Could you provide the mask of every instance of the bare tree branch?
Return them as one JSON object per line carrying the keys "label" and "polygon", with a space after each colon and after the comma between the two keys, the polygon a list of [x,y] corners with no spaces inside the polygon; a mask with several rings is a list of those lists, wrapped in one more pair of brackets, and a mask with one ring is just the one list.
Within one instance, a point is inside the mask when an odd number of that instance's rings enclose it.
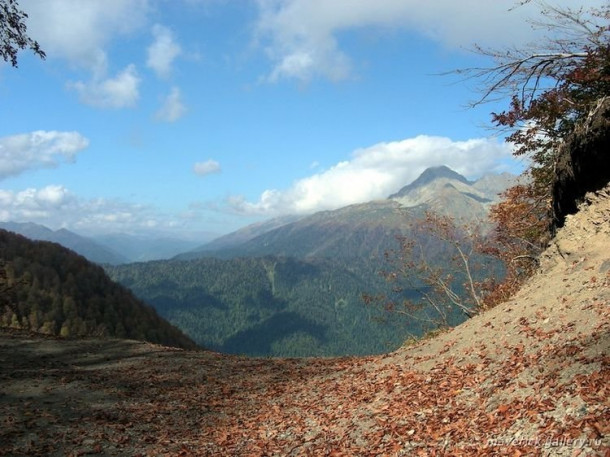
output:
{"label": "bare tree branch", "polygon": [[542,19],[529,21],[533,28],[546,31],[546,36],[522,49],[510,48],[499,49],[487,48],[477,45],[472,48],[475,53],[491,59],[494,63],[488,67],[476,67],[452,71],[444,74],[455,74],[463,76],[467,80],[478,80],[482,82],[481,96],[471,102],[471,106],[476,106],[516,92],[516,87],[521,95],[521,101],[526,104],[532,101],[543,88],[541,84],[548,82],[551,88],[566,74],[582,63],[589,55],[589,49],[607,46],[610,40],[610,28],[607,24],[608,6],[594,10],[555,7],[541,0],[528,0],[520,4],[533,3],[538,4]]}

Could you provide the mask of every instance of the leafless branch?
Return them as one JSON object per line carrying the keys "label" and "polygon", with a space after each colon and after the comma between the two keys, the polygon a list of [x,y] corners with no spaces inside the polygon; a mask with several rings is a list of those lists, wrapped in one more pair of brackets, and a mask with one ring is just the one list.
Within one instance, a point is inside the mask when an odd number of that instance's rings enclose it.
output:
{"label": "leafless branch", "polygon": [[536,94],[543,89],[542,84],[548,82],[552,85],[557,83],[565,74],[573,69],[589,56],[588,49],[609,45],[610,39],[610,28],[607,24],[610,6],[606,6],[599,10],[591,10],[557,7],[540,0],[527,0],[520,4],[533,3],[538,4],[542,19],[529,21],[534,28],[546,31],[546,35],[538,41],[522,49],[510,48],[501,49],[485,48],[479,45],[472,47],[475,53],[491,59],[495,63],[487,67],[474,67],[452,71],[444,74],[456,74],[462,76],[467,80],[477,80],[482,83],[481,96],[471,103],[473,107],[502,97],[507,93],[520,93],[522,102],[526,103],[534,99]]}

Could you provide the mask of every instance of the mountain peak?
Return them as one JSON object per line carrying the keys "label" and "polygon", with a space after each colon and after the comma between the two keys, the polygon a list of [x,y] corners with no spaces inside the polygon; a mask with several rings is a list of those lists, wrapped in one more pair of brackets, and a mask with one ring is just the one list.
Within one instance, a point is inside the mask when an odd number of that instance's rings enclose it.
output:
{"label": "mountain peak", "polygon": [[463,176],[443,164],[442,166],[430,167],[425,170],[416,180],[401,189],[396,193],[389,196],[390,199],[398,198],[404,196],[415,189],[422,187],[438,179],[444,178],[458,181],[468,185],[473,184]]}

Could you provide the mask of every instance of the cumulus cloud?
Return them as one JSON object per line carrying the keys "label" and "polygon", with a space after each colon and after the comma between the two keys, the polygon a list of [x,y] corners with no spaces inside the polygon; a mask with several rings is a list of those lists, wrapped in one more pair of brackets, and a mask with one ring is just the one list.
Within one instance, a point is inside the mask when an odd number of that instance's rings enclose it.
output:
{"label": "cumulus cloud", "polygon": [[18,175],[29,169],[54,168],[58,166],[61,161],[70,162],[74,161],[78,152],[89,146],[89,140],[77,132],[39,131],[27,133],[4,137],[0,138],[0,179]]}
{"label": "cumulus cloud", "polygon": [[61,185],[50,185],[39,189],[31,188],[19,191],[4,190],[0,188],[0,221],[32,222],[44,225],[54,229],[65,227],[78,231],[92,233],[124,232],[129,233],[154,229],[163,230],[180,224],[180,222],[168,215],[160,214],[150,207],[117,200],[100,198],[90,199],[84,199],[80,198]]}
{"label": "cumulus cloud", "polygon": [[75,90],[79,94],[79,98],[83,103],[102,108],[121,108],[134,107],[139,99],[139,87],[141,80],[134,65],[130,64],[113,78],[101,78],[97,75],[90,81],[86,83],[81,81],[69,83],[68,87]]}
{"label": "cumulus cloud", "polygon": [[221,172],[221,165],[216,161],[211,159],[204,162],[199,162],[194,165],[193,169],[196,174],[200,176],[205,176],[210,174],[217,173]]}
{"label": "cumulus cloud", "polygon": [[186,107],[183,103],[180,89],[177,87],[173,87],[168,95],[165,99],[160,109],[156,112],[155,117],[157,120],[165,122],[174,122],[182,117],[186,112]]}
{"label": "cumulus cloud", "polygon": [[94,71],[106,57],[105,48],[113,39],[133,33],[145,25],[150,7],[149,0],[25,0],[20,2],[29,15],[28,24],[28,34],[40,42],[49,58],[65,58],[71,63]]}
{"label": "cumulus cloud", "polygon": [[153,26],[152,31],[154,37],[154,41],[149,47],[147,51],[148,55],[146,65],[150,68],[154,70],[158,77],[163,78],[167,78],[171,75],[172,69],[172,64],[175,58],[179,56],[182,52],[181,48],[175,41],[171,30],[161,25],[157,24]]}
{"label": "cumulus cloud", "polygon": [[129,65],[114,76],[110,76],[107,49],[111,42],[128,36],[140,30],[146,25],[151,7],[148,0],[25,0],[22,6],[28,13],[28,34],[37,39],[50,59],[56,58],[66,60],[71,66],[89,71],[91,75],[90,81],[69,82],[68,87],[75,90],[83,103],[102,108],[121,108],[134,106],[139,96],[138,88],[140,81],[134,65]]}
{"label": "cumulus cloud", "polygon": [[506,143],[487,138],[472,139],[464,141],[453,141],[447,137],[420,136],[400,141],[379,143],[370,147],[354,151],[350,160],[340,162],[326,170],[296,181],[290,188],[284,190],[270,189],[264,191],[256,202],[250,202],[241,197],[232,197],[228,203],[236,211],[247,214],[264,214],[272,216],[283,214],[305,214],[317,211],[334,209],[351,204],[384,198],[412,181],[427,168],[432,166],[445,165],[468,177],[477,177],[487,172],[498,171],[505,171],[502,161],[510,158],[512,150]]}
{"label": "cumulus cloud", "polygon": [[[264,48],[273,66],[266,80],[273,82],[283,79],[295,79],[305,83],[315,77],[324,77],[334,81],[348,78],[352,72],[351,58],[341,49],[337,37],[340,32],[365,28],[392,28],[413,31],[431,39],[448,48],[471,47],[475,42],[493,46],[510,45],[521,45],[534,39],[534,32],[526,19],[535,17],[537,6],[531,2],[515,9],[517,1],[497,1],[483,2],[479,0],[439,0],[432,2],[423,2],[419,0],[377,0],[373,2],[346,0],[257,0],[260,14],[256,26],[256,39]],[[571,0],[556,0],[554,4],[573,6]],[[592,5],[601,5],[605,0],[591,0]]]}
{"label": "cumulus cloud", "polygon": [[0,201],[2,208],[0,211],[0,220],[7,221],[11,220],[16,221],[25,220],[29,221],[38,220],[46,220],[56,213],[71,206],[73,198],[64,186],[52,185],[41,189],[29,188],[25,190],[16,192],[4,190],[0,189]]}

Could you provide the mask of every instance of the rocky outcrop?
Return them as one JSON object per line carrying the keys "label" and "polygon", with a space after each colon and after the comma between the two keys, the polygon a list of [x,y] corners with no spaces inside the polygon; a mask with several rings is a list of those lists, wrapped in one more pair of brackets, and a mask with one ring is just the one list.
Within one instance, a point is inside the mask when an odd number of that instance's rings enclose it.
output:
{"label": "rocky outcrop", "polygon": [[587,119],[575,131],[560,149],[556,169],[556,177],[553,186],[553,225],[555,229],[563,226],[567,215],[575,213],[587,192],[594,192],[604,187],[610,180],[610,96],[600,100],[591,111]]}

